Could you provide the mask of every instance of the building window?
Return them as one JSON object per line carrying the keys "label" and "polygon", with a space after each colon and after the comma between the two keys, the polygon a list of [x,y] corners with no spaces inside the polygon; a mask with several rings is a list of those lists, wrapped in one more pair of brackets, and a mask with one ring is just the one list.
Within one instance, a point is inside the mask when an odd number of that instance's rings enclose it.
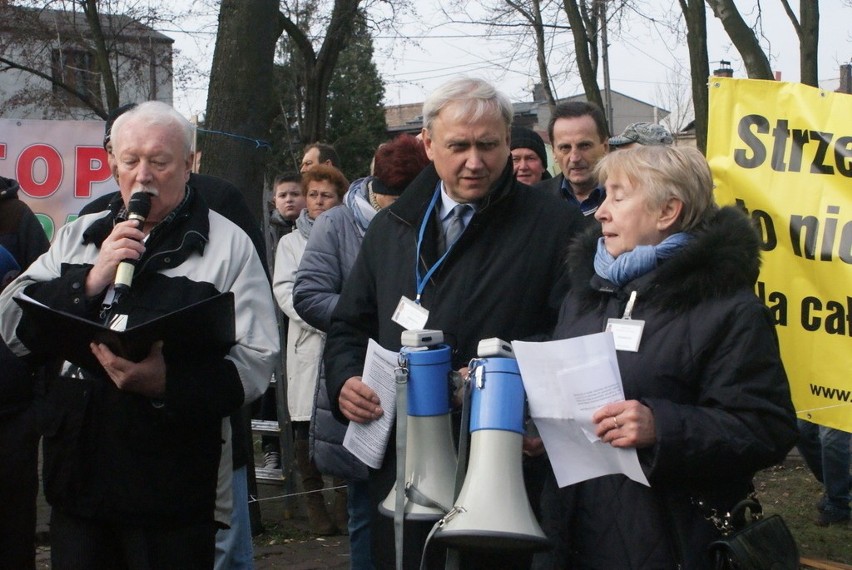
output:
{"label": "building window", "polygon": [[[96,68],[94,55],[86,50],[68,49],[52,50],[52,75],[55,80],[63,82],[73,91],[84,96],[92,97],[96,100],[100,100],[101,96],[100,85],[100,74]],[[54,94],[65,99],[68,104],[79,106],[85,106],[82,102],[54,83],[53,88]]]}

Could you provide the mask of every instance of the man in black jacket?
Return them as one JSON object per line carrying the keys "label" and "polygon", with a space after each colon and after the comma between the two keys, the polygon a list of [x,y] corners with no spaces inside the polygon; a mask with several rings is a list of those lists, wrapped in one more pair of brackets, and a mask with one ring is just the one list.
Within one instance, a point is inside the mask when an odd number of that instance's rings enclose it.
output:
{"label": "man in black jacket", "polygon": [[[509,147],[512,107],[510,101],[485,81],[464,78],[451,81],[434,92],[424,104],[423,140],[432,164],[415,179],[395,204],[376,214],[331,320],[325,354],[328,393],[335,414],[350,421],[369,422],[383,414],[381,400],[361,380],[368,338],[376,339],[385,349],[399,350],[403,327],[392,319],[395,310],[404,298],[418,305],[425,320],[421,328],[442,330],[452,351],[453,369],[463,368],[474,355],[480,339],[498,337],[509,341],[549,332],[556,320],[558,304],[565,293],[563,254],[570,238],[583,223],[578,209],[551,195],[540,193],[514,179]],[[373,526],[373,557],[377,568],[392,568],[394,563],[392,520],[375,512]],[[381,468],[370,473],[371,499],[375,505],[385,498],[394,483],[395,459],[391,442]],[[417,568],[430,523],[406,523],[405,567]],[[496,566],[484,556],[475,560],[463,560],[463,567],[506,567],[505,558]],[[429,567],[443,565],[439,549],[429,547]]]}

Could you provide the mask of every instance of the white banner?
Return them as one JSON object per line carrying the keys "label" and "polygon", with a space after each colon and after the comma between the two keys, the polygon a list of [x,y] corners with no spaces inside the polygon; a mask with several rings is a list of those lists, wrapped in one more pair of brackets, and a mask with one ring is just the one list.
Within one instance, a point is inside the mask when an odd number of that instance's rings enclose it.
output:
{"label": "white banner", "polygon": [[19,196],[37,214],[50,240],[60,226],[74,219],[80,210],[94,198],[117,190],[117,185],[110,174],[106,153],[102,146],[104,127],[103,121],[61,121],[0,119],[0,176],[16,179],[21,187]]}

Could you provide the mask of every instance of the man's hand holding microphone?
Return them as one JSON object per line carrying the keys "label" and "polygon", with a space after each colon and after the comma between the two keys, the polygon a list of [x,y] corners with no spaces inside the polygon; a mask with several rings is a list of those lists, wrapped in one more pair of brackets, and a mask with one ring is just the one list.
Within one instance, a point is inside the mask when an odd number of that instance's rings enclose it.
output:
{"label": "man's hand holding microphone", "polygon": [[[145,252],[143,226],[151,208],[151,195],[157,192],[144,186],[133,190],[127,207],[128,213],[127,220],[117,224],[102,244],[94,265],[87,276],[86,293],[90,298],[99,295],[110,285],[114,285],[116,293],[120,295],[130,289],[135,269],[135,263]],[[91,343],[90,349],[116,386],[121,390],[137,393],[150,398],[159,398],[165,394],[166,366],[162,352],[162,342],[158,341],[152,346],[148,356],[138,363],[116,356],[105,344]]]}
{"label": "man's hand holding microphone", "polygon": [[138,188],[132,193],[128,205],[128,219],[116,225],[111,233],[102,243],[96,260],[86,279],[86,295],[91,298],[101,294],[110,285],[115,284],[117,290],[129,288],[132,281],[135,261],[139,259],[146,249],[142,241],[145,236],[141,229],[151,209],[151,191],[147,188]]}

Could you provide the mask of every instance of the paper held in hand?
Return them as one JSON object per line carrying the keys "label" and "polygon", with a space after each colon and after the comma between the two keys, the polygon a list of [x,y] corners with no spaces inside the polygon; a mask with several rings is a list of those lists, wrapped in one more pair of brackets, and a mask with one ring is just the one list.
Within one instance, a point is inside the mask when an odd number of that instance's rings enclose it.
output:
{"label": "paper held in hand", "polygon": [[633,480],[645,485],[649,484],[640,466],[636,449],[615,448],[597,438],[592,420],[593,413],[605,404],[625,400],[612,332],[605,332],[571,339],[537,343],[514,341],[512,345],[518,362],[532,418],[541,436],[559,486],[563,487],[586,480],[612,474],[623,474]]}
{"label": "paper held in hand", "polygon": [[374,340],[370,338],[367,350],[362,381],[376,392],[380,400],[384,414],[376,420],[361,424],[354,422],[349,423],[344,439],[343,446],[369,467],[376,469],[381,467],[395,417],[396,389],[394,372],[398,365],[398,353],[383,348]]}

